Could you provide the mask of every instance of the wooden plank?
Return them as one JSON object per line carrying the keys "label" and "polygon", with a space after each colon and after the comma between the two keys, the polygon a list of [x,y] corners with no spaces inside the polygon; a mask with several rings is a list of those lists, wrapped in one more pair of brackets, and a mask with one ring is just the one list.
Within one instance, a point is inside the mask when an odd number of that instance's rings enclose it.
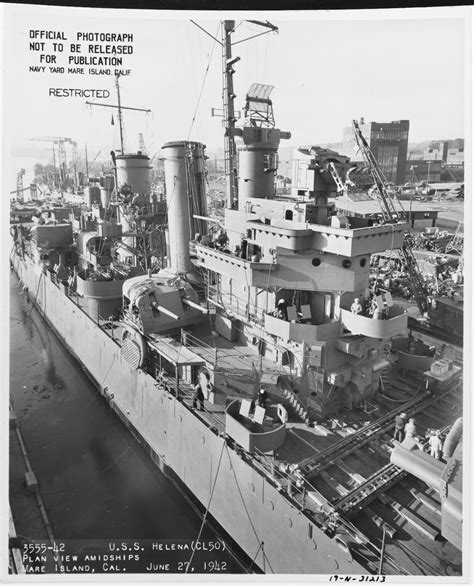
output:
{"label": "wooden plank", "polygon": [[407,521],[424,535],[430,539],[434,541],[439,535],[439,530],[434,527],[423,519],[417,514],[400,505],[395,507],[398,513]]}
{"label": "wooden plank", "polygon": [[366,478],[360,474],[356,473],[355,471],[340,460],[339,460],[334,464],[336,465],[351,478],[357,485],[362,483],[365,482]]}
{"label": "wooden plank", "polygon": [[441,504],[437,501],[429,496],[422,493],[418,493],[414,488],[410,492],[419,502],[438,515],[441,515]]}
{"label": "wooden plank", "polygon": [[351,491],[339,483],[331,476],[327,473],[327,472],[323,471],[319,474],[328,485],[333,487],[339,494],[343,496],[347,495],[347,494]]}

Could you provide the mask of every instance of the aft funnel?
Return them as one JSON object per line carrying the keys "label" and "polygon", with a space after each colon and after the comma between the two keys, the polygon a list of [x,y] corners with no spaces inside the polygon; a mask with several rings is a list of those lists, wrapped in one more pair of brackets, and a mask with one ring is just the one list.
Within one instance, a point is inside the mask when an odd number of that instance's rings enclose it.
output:
{"label": "aft funnel", "polygon": [[203,178],[204,146],[200,143],[184,141],[167,142],[163,147],[164,153],[164,163],[169,233],[168,266],[178,273],[187,273],[190,268],[189,244],[199,226],[195,224],[194,215],[206,216],[206,208],[204,184],[198,181],[199,177]]}

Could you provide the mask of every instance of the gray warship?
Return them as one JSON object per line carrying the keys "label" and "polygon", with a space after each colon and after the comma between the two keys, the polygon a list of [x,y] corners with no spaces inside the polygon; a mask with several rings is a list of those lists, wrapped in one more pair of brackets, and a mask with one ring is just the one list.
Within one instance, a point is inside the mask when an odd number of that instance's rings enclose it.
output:
{"label": "gray warship", "polygon": [[[174,476],[252,561],[254,571],[276,574],[462,576],[462,385],[459,352],[446,357],[445,346],[432,341],[435,352],[410,351],[407,339],[408,313],[386,291],[370,291],[370,255],[406,247],[407,222],[396,212],[380,223],[337,213],[336,200],[351,162],[347,157],[320,147],[311,148],[312,190],[281,196],[275,190],[279,143],[291,134],[276,128],[269,86],[254,84],[246,97],[245,118],[237,125],[233,110],[232,59],[229,53],[224,57],[224,102],[228,188],[225,215],[221,219],[208,216],[205,175],[205,146],[199,142],[175,141],[163,145],[166,197],[161,202],[152,189],[150,159],[141,152],[113,154],[112,173],[88,184],[81,205],[49,202],[39,205],[30,221],[12,225],[11,263],[32,301],[114,410],[162,470]],[[399,415],[416,419],[416,429],[393,438]],[[444,441],[443,453],[431,454],[428,439],[431,430],[437,430]],[[234,27],[233,20],[223,23],[224,48]]]}

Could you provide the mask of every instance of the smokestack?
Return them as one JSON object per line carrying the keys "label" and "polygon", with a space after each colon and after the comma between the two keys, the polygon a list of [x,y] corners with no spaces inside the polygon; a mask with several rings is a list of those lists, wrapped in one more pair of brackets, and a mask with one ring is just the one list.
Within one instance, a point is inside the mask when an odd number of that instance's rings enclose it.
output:
{"label": "smokestack", "polygon": [[277,155],[280,139],[287,139],[291,137],[291,133],[274,128],[262,128],[249,126],[237,130],[235,134],[236,138],[241,140],[238,145],[239,161],[239,209],[245,209],[247,200],[251,198],[273,199],[275,195],[275,181],[278,165],[278,159]]}
{"label": "smokestack", "polygon": [[186,168],[186,141],[176,141],[167,143],[162,147],[164,151],[164,164],[166,191],[166,198],[168,210],[168,227],[169,235],[168,264],[170,268],[178,273],[185,273],[189,271],[190,266],[189,245],[191,237],[190,211],[188,187]]}

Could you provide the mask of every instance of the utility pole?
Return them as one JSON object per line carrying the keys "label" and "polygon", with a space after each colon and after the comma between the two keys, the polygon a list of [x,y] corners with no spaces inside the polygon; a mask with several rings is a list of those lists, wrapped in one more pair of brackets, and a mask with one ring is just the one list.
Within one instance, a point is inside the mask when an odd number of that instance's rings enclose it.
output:
{"label": "utility pole", "polygon": [[86,183],[88,182],[89,174],[88,161],[87,144],[85,144],[85,156],[86,174]]}

